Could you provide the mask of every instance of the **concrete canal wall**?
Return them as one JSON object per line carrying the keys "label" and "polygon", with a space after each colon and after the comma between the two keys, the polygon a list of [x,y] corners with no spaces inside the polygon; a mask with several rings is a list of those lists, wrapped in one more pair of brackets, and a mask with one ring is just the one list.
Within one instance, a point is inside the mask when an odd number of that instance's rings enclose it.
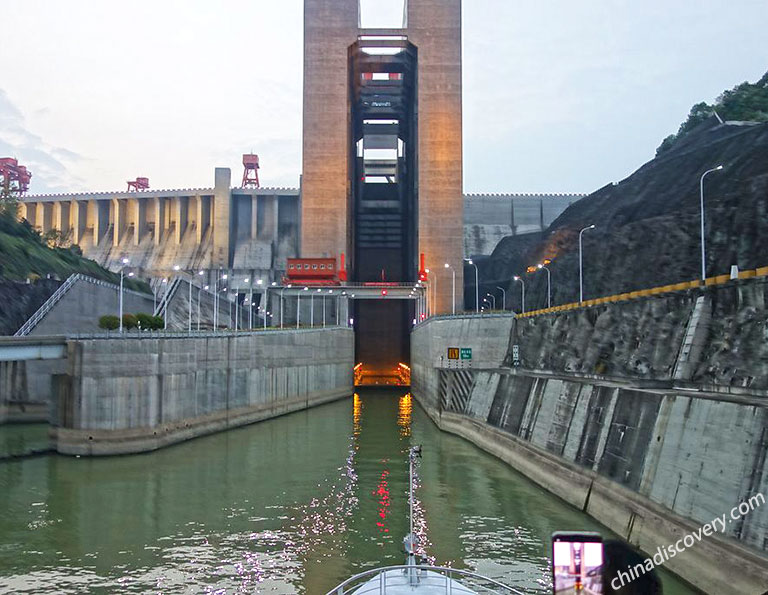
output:
{"label": "concrete canal wall", "polygon": [[[691,323],[699,294],[667,301],[657,297],[631,304],[606,306],[597,312],[578,312],[516,320],[505,337],[494,318],[436,319],[416,328],[412,336],[412,388],[415,396],[442,429],[462,436],[504,461],[651,555],[697,529],[759,493],[768,497],[768,392],[764,388],[764,348],[760,340],[765,328],[765,310],[760,301],[765,286],[737,284],[706,296],[716,315],[691,347]],[[666,562],[665,566],[707,593],[763,593],[768,583],[768,503],[727,524],[725,535],[713,535]],[[440,358],[448,346],[473,347],[472,367],[448,369]],[[622,372],[614,376],[594,373],[594,365],[602,360],[601,369]],[[512,367],[512,345],[518,345],[519,365]],[[600,321],[607,315],[616,329],[613,335]],[[686,373],[680,372],[685,353],[690,364]],[[742,350],[737,364],[733,349]],[[638,359],[651,363],[637,366]]]}
{"label": "concrete canal wall", "polygon": [[180,337],[73,340],[68,342],[66,373],[54,376],[52,445],[59,453],[77,455],[110,455],[148,451],[199,436],[255,422],[351,395],[353,388],[354,343],[352,330],[338,329],[277,331]]}

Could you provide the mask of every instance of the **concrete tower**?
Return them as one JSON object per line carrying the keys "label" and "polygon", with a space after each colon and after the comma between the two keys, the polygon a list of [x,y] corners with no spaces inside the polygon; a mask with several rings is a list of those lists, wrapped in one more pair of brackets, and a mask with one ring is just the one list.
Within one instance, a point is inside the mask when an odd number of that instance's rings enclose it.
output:
{"label": "concrete tower", "polygon": [[349,98],[348,47],[357,40],[359,19],[358,0],[304,0],[303,142],[301,233],[301,251],[303,256],[338,256],[347,251],[349,189],[348,178],[349,140]]}
{"label": "concrete tower", "polygon": [[[390,72],[392,81],[402,81],[401,96],[414,104],[401,112],[408,115],[409,155],[392,165],[398,180],[407,180],[401,193],[403,220],[395,224],[407,227],[404,237],[405,272],[387,276],[391,281],[415,281],[419,254],[424,252],[433,283],[438,274],[435,307],[438,312],[451,311],[451,274],[443,266],[448,263],[456,270],[457,304],[463,300],[462,235],[463,231],[462,146],[461,0],[407,0],[404,28],[391,30],[360,29],[358,0],[304,0],[304,84],[301,252],[304,257],[338,256],[343,252],[354,260],[363,223],[356,229],[363,192],[359,187],[361,166],[354,161],[360,157],[361,105],[373,113],[384,103],[365,103],[378,92],[360,83],[361,76],[368,83],[373,73]],[[391,43],[406,43],[407,60],[387,71],[386,57],[380,63],[359,58],[369,35],[379,39],[391,35]],[[372,217],[387,218],[380,214],[368,216],[367,225]],[[405,126],[400,122],[401,142]],[[367,205],[373,204],[370,191]],[[352,271],[360,270],[358,262]]]}
{"label": "concrete tower", "polygon": [[461,0],[408,0],[408,38],[418,49],[418,240],[419,252],[424,253],[432,275],[439,272],[437,312],[450,312],[452,295],[450,271],[443,269],[446,262],[456,270],[457,303],[463,304],[463,193]]}

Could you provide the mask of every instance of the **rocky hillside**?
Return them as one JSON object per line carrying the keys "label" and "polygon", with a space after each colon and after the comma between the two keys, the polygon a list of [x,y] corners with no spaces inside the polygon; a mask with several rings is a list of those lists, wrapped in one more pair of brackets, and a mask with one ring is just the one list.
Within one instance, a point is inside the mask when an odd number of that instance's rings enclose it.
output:
{"label": "rocky hillside", "polygon": [[[13,214],[13,202],[0,200],[0,335],[13,334],[50,296],[70,274],[82,273],[95,278],[114,283],[119,283],[119,275],[105,269],[93,261],[82,257],[77,247],[61,248],[49,246],[45,239],[26,222],[18,222]],[[126,288],[152,293],[145,282],[126,279]]]}
{"label": "rocky hillside", "polygon": [[[760,278],[732,282],[704,290],[694,289],[659,296],[549,315],[518,319],[509,343],[521,345],[521,364],[524,368],[666,381],[671,378],[697,297],[704,296],[712,305],[711,321],[703,340],[702,350],[689,379],[703,385],[721,385],[763,390],[768,389],[768,313],[765,306],[768,295],[768,279]],[[507,365],[512,365],[511,349],[504,360]]]}
{"label": "rocky hillside", "polygon": [[552,259],[552,305],[578,300],[578,230],[593,224],[598,228],[584,233],[584,299],[699,278],[700,274],[699,179],[704,171],[721,164],[724,170],[707,175],[705,183],[707,267],[707,276],[727,273],[733,264],[745,269],[768,265],[768,152],[768,123],[720,122],[713,117],[678,141],[675,146],[646,164],[625,180],[602,188],[569,207],[537,241],[522,237],[505,237],[481,269],[481,295],[498,285],[507,286],[508,304],[517,310],[520,306],[520,286],[510,281],[513,275],[525,276],[528,309],[546,306],[546,274],[542,271],[526,274],[526,268],[546,258]]}

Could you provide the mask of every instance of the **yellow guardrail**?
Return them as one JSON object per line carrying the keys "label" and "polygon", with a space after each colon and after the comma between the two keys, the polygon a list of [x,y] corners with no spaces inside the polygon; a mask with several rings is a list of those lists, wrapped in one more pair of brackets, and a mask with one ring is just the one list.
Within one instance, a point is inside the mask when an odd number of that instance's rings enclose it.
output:
{"label": "yellow guardrail", "polygon": [[[706,278],[703,284],[700,280],[695,280],[613,295],[587,300],[581,303],[577,302],[530,311],[517,316],[520,318],[534,317],[538,315],[591,307],[605,304],[674,292],[683,291],[704,286],[711,287],[731,282],[731,276],[727,274]],[[737,279],[747,279],[768,276],[768,266],[750,270],[740,271]]]}

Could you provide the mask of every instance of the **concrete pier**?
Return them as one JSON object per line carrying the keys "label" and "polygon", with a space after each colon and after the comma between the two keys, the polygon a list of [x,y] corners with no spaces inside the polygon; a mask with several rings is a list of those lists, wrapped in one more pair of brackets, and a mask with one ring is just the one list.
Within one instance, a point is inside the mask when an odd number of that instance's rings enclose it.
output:
{"label": "concrete pier", "polygon": [[348,329],[280,331],[235,334],[223,333],[189,337],[138,338],[69,340],[66,373],[54,377],[54,401],[52,445],[59,453],[75,455],[108,455],[144,452],[207,434],[255,422],[349,396],[353,393],[353,333]]}

